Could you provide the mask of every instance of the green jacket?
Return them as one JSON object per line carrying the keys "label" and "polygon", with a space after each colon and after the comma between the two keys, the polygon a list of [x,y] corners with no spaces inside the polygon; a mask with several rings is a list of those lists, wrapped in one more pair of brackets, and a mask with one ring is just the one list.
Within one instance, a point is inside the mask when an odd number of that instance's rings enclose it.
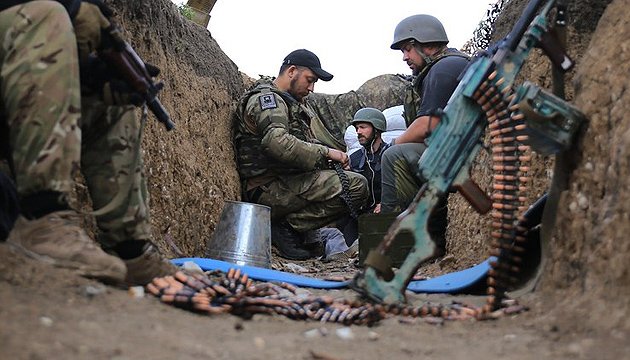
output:
{"label": "green jacket", "polygon": [[236,111],[235,142],[239,174],[242,181],[263,175],[274,176],[289,173],[299,173],[326,168],[328,147],[315,143],[315,138],[310,128],[311,121],[316,115],[312,109],[294,99],[291,95],[276,88],[273,84],[258,81],[257,85],[243,96]]}

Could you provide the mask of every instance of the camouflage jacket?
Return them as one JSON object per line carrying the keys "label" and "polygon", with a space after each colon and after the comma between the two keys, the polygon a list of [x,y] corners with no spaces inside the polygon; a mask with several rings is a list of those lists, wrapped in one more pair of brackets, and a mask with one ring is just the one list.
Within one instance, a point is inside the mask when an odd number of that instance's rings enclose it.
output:
{"label": "camouflage jacket", "polygon": [[305,104],[299,102],[289,94],[278,89],[271,83],[259,80],[241,99],[236,112],[236,117],[234,141],[236,146],[238,169],[241,180],[246,180],[263,175],[269,177],[290,173],[295,173],[323,169],[327,163],[328,147],[316,143],[315,138],[310,128],[311,119],[316,116],[313,110]]}
{"label": "camouflage jacket", "polygon": [[469,58],[469,56],[453,48],[447,48],[432,61],[415,77],[412,80],[407,86],[405,93],[404,104],[404,111],[403,115],[408,128],[415,119],[422,102],[422,84],[424,79],[432,67],[439,61],[444,58],[451,56],[457,56],[467,58]]}

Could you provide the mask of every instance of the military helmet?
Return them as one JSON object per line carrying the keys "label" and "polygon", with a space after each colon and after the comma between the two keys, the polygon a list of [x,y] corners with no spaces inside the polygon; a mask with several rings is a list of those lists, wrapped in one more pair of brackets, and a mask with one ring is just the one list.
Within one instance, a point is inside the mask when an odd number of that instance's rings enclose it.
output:
{"label": "military helmet", "polygon": [[401,49],[403,42],[412,39],[420,43],[442,42],[447,43],[449,42],[446,33],[442,24],[438,19],[433,16],[424,14],[419,14],[408,17],[402,20],[396,27],[394,33],[394,39],[390,48],[396,50]]}
{"label": "military helmet", "polygon": [[351,123],[353,126],[357,123],[369,123],[377,130],[384,132],[386,131],[386,119],[383,113],[377,109],[373,108],[366,107],[361,109],[356,112]]}

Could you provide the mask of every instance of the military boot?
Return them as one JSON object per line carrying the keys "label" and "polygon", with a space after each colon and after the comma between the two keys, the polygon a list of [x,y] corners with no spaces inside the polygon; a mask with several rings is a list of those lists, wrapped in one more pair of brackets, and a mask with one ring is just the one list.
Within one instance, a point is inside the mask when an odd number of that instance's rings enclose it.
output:
{"label": "military boot", "polygon": [[301,239],[302,237],[303,246],[310,254],[312,258],[323,256],[325,251],[325,246],[320,229],[316,229],[312,230],[309,230],[300,234]]}
{"label": "military boot", "polygon": [[22,216],[19,217],[8,237],[7,242],[11,247],[31,257],[58,267],[69,269],[84,277],[93,278],[110,283],[122,283],[126,275],[126,268],[122,260],[106,253],[90,238],[82,227],[82,216],[72,210],[65,210],[53,212],[36,219],[29,220]]}
{"label": "military boot", "polygon": [[294,230],[289,224],[285,222],[271,224],[271,235],[272,243],[276,248],[282,257],[291,260],[305,260],[312,257],[311,253],[307,250],[303,248],[303,240],[299,233]]}
{"label": "military boot", "polygon": [[147,284],[157,277],[162,277],[175,274],[178,268],[165,258],[161,254],[155,246],[149,241],[128,241],[124,243],[131,244],[126,248],[139,246],[136,256],[126,256],[118,251],[116,252],[122,257],[127,269],[127,276],[125,280],[126,284],[132,286],[143,286]]}

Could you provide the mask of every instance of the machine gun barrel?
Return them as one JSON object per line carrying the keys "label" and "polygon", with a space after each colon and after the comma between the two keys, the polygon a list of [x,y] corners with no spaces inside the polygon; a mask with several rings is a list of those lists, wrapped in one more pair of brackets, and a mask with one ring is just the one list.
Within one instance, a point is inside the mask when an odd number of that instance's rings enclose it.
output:
{"label": "machine gun barrel", "polygon": [[541,5],[549,0],[531,0],[528,4],[520,17],[515,25],[505,39],[506,45],[511,51],[515,51],[518,45],[521,39],[532,21],[535,17]]}

